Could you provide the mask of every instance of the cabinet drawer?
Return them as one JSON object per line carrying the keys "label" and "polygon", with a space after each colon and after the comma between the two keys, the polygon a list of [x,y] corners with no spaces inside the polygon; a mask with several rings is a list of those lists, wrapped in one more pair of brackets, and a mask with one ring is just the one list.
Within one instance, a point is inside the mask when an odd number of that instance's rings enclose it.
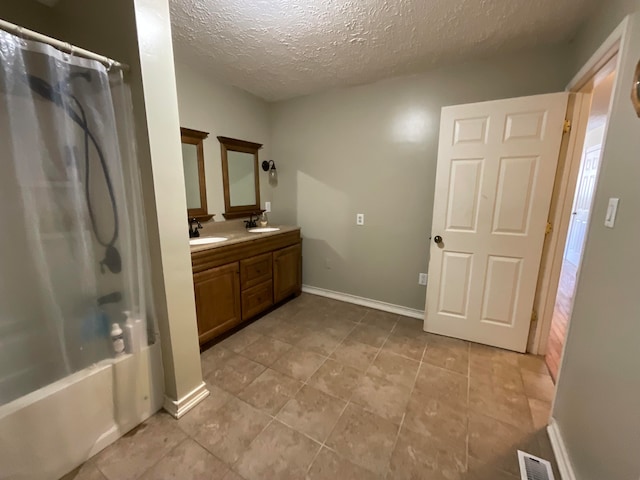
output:
{"label": "cabinet drawer", "polygon": [[241,276],[241,288],[244,290],[256,286],[272,279],[272,253],[261,254],[247,259],[241,260],[240,264]]}
{"label": "cabinet drawer", "polygon": [[245,320],[254,316],[270,307],[273,303],[273,285],[271,280],[253,287],[242,292],[242,319]]}

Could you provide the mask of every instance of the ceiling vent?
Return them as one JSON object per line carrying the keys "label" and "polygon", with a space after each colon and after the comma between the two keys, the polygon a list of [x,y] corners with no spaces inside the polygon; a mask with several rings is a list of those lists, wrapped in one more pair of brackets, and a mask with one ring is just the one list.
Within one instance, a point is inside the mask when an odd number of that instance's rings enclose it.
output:
{"label": "ceiling vent", "polygon": [[521,480],[555,480],[550,462],[527,453],[518,450],[518,455],[521,474]]}

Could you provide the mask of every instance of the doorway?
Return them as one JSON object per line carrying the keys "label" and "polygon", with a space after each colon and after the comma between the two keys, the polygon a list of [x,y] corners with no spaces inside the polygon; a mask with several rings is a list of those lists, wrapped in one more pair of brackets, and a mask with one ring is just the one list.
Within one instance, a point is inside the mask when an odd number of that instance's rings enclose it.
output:
{"label": "doorway", "polygon": [[562,258],[562,267],[554,306],[545,359],[554,382],[557,378],[565,340],[571,314],[578,275],[590,219],[590,215],[600,164],[601,155],[608,117],[609,107],[616,75],[615,67],[617,57],[613,57],[579,92],[591,95],[589,115],[573,202],[568,230]]}

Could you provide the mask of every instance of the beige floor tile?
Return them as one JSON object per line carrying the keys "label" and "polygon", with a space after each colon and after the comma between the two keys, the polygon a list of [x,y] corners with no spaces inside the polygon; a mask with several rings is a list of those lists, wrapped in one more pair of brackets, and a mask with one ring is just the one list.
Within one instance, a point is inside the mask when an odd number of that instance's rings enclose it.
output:
{"label": "beige floor tile", "polygon": [[347,401],[349,400],[362,375],[362,373],[356,369],[348,366],[343,365],[331,359],[327,359],[325,363],[318,369],[308,381],[308,384],[324,392],[341,399]]}
{"label": "beige floor tile", "polygon": [[402,428],[392,455],[389,468],[389,478],[396,480],[431,479],[463,480],[466,472],[466,442],[460,442],[453,444],[445,443],[434,437],[424,436],[404,428]]}
{"label": "beige floor tile", "polygon": [[441,401],[436,398],[426,398],[418,392],[414,391],[409,400],[404,420],[403,426],[417,433],[424,434],[426,431],[430,435],[436,438],[451,442],[460,441],[465,441],[468,431],[468,412],[466,408],[456,408],[447,403]]}
{"label": "beige floor tile", "polygon": [[455,408],[465,408],[468,404],[468,378],[455,372],[423,363],[419,369],[415,386],[413,391],[417,391],[426,399],[436,399]]}
{"label": "beige floor tile", "polygon": [[429,335],[427,342],[427,347],[423,359],[423,361],[432,365],[451,370],[464,375],[468,375],[469,367],[469,343],[462,340],[436,335]]}
{"label": "beige floor tile", "polygon": [[251,330],[266,336],[272,337],[283,329],[286,324],[285,320],[280,312],[282,307],[251,323],[249,326]]}
{"label": "beige floor tile", "polygon": [[210,417],[205,419],[193,437],[199,443],[217,457],[229,465],[233,464],[246,450],[252,441],[271,420],[269,416],[240,400],[233,398],[219,409]]}
{"label": "beige floor tile", "polygon": [[474,364],[486,366],[491,363],[496,363],[502,365],[510,365],[515,367],[519,367],[519,360],[520,354],[510,351],[481,344],[471,343],[470,346],[470,363],[472,367]]}
{"label": "beige floor tile", "polygon": [[278,419],[287,425],[307,435],[320,442],[324,442],[338,419],[346,404],[345,402],[309,386],[304,386],[282,409],[277,416]]}
{"label": "beige floor tile", "polygon": [[324,446],[311,466],[306,478],[308,480],[382,480],[383,477],[375,474],[341,457]]}
{"label": "beige floor tile", "polygon": [[396,437],[398,427],[391,422],[365,410],[353,404],[349,404],[338,421],[336,426],[328,438],[326,443],[328,447],[338,452],[343,457],[358,465],[378,474],[384,474],[387,468]]}
{"label": "beige floor tile", "polygon": [[306,350],[312,351],[324,356],[330,355],[340,343],[341,339],[323,332],[310,332],[297,343],[297,347]]}
{"label": "beige floor tile", "polygon": [[420,363],[414,360],[403,357],[387,351],[381,351],[375,359],[368,371],[368,373],[384,378],[390,382],[410,388],[412,388],[416,378],[416,376]]}
{"label": "beige floor tile", "polygon": [[[478,460],[472,457],[468,457],[468,471],[465,480],[520,480],[521,476],[515,476],[511,474],[495,469],[493,465],[489,462]],[[561,480],[558,476],[555,480]]]}
{"label": "beige floor tile", "polygon": [[279,328],[273,330],[271,334],[272,337],[289,344],[295,345],[311,332],[310,330],[304,327],[293,322],[283,322]]}
{"label": "beige floor tile", "polygon": [[344,302],[339,302],[339,304],[335,306],[333,310],[334,316],[337,319],[344,322],[359,323],[367,313],[368,309],[360,306]]}
{"label": "beige floor tile", "polygon": [[332,337],[341,342],[353,331],[358,324],[357,323],[347,322],[335,318],[322,327],[322,332]]}
{"label": "beige floor tile", "polygon": [[304,478],[307,470],[320,448],[319,444],[277,421],[273,421],[265,430],[261,432],[238,461],[234,468],[241,476],[248,480],[259,480],[272,479],[291,480]]}
{"label": "beige floor tile", "polygon": [[533,423],[534,429],[539,430],[545,428],[549,423],[551,408],[551,403],[539,400],[533,398],[529,398],[528,401],[531,412]]}
{"label": "beige floor tile", "polygon": [[213,370],[221,368],[222,366],[227,360],[235,355],[233,352],[222,347],[218,344],[204,351],[201,355],[201,364],[204,377],[210,374]]}
{"label": "beige floor tile", "polygon": [[182,430],[189,435],[194,435],[204,421],[213,416],[216,411],[234,397],[231,394],[214,385],[209,385],[208,388],[210,392],[209,396],[202,401],[178,420],[177,423]]}
{"label": "beige floor tile", "polygon": [[535,432],[527,432],[507,423],[492,418],[485,415],[481,415],[471,412],[469,419],[469,455],[494,470],[504,471],[514,475],[519,475],[519,467],[517,455],[518,449],[537,455],[539,448]]}
{"label": "beige floor tile", "polygon": [[65,475],[59,480],[107,480],[106,478],[99,470],[95,465],[92,460],[91,460]]}
{"label": "beige floor tile", "polygon": [[548,402],[552,402],[555,394],[555,386],[549,374],[538,374],[527,370],[523,370],[522,375],[525,392],[528,397]]}
{"label": "beige floor tile", "polygon": [[518,364],[521,369],[530,371],[536,373],[545,375],[549,375],[549,371],[545,361],[545,356],[526,354],[518,356]]}
{"label": "beige floor tile", "polygon": [[409,336],[416,338],[420,338],[426,334],[423,329],[424,327],[424,320],[399,315],[397,321],[396,325],[394,329],[394,333],[401,334]]}
{"label": "beige floor tile", "polygon": [[259,339],[245,348],[241,353],[241,355],[261,364],[266,366],[270,366],[279,358],[292,348],[292,345],[270,337],[264,336],[260,339]]}
{"label": "beige floor tile", "polygon": [[393,422],[395,424],[399,425],[405,412],[410,393],[410,388],[391,382],[385,378],[379,377],[368,372],[360,381],[353,393],[351,401],[365,409]]}
{"label": "beige floor tile", "polygon": [[254,342],[263,338],[263,335],[250,329],[242,329],[224,340],[218,344],[222,347],[237,353],[239,353]]}
{"label": "beige floor tile", "polygon": [[229,470],[222,480],[246,480],[237,473],[231,470]]}
{"label": "beige floor tile", "polygon": [[523,393],[480,382],[472,377],[470,381],[469,396],[469,409],[481,414],[489,416],[523,429],[533,430],[533,426],[531,414],[527,398]]}
{"label": "beige floor tile", "polygon": [[209,374],[204,377],[205,381],[214,384],[231,393],[236,394],[254,380],[265,368],[265,366],[236,354],[230,357],[220,366],[212,370]]}
{"label": "beige floor tile", "polygon": [[382,350],[406,357],[417,361],[421,361],[426,345],[426,338],[422,336],[416,337],[411,334],[408,334],[404,332],[398,332],[394,331],[385,342]]}
{"label": "beige floor tile", "polygon": [[313,352],[293,347],[276,361],[271,367],[275,370],[286,375],[304,382],[324,363],[325,357]]}
{"label": "beige floor tile", "polygon": [[331,355],[331,358],[344,365],[352,367],[364,372],[373,361],[379,349],[375,347],[355,341],[348,338],[341,343]]}
{"label": "beige floor tile", "polygon": [[470,378],[476,383],[481,382],[492,388],[506,389],[515,392],[523,394],[525,393],[522,377],[522,370],[510,364],[502,364],[494,362],[488,362],[485,364],[472,364],[470,368]]}
{"label": "beige floor tile", "polygon": [[347,338],[356,341],[370,345],[377,348],[382,346],[389,334],[389,332],[374,326],[368,325],[361,323],[356,326],[351,332]]}
{"label": "beige floor tile", "polygon": [[229,470],[227,466],[191,439],[186,439],[172,450],[169,454],[164,457],[141,477],[141,480],[222,480],[225,475]]}
{"label": "beige floor tile", "polygon": [[253,406],[264,411],[270,415],[274,415],[295,395],[302,385],[301,382],[274,370],[268,368],[250,384],[238,394],[238,397]]}
{"label": "beige floor tile", "polygon": [[166,413],[160,413],[153,416],[97,455],[93,461],[108,480],[131,480],[136,479],[163,457],[169,453],[172,449],[186,438],[185,433],[177,426],[177,422]]}
{"label": "beige floor tile", "polygon": [[396,324],[398,320],[398,315],[378,310],[369,310],[363,318],[361,323],[368,325],[377,327],[388,332],[392,330]]}

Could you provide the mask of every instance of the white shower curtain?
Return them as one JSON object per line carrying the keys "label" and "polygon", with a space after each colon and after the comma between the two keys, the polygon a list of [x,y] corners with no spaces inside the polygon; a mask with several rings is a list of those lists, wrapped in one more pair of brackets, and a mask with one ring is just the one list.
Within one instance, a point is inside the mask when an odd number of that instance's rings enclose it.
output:
{"label": "white shower curtain", "polygon": [[[113,322],[123,323],[125,309],[146,320],[151,318],[146,239],[141,203],[140,177],[136,159],[130,93],[120,70],[107,68],[99,62],[71,56],[39,42],[28,41],[0,30],[0,283],[0,406],[69,374],[114,356],[109,333]],[[155,330],[149,321],[151,339]]]}

